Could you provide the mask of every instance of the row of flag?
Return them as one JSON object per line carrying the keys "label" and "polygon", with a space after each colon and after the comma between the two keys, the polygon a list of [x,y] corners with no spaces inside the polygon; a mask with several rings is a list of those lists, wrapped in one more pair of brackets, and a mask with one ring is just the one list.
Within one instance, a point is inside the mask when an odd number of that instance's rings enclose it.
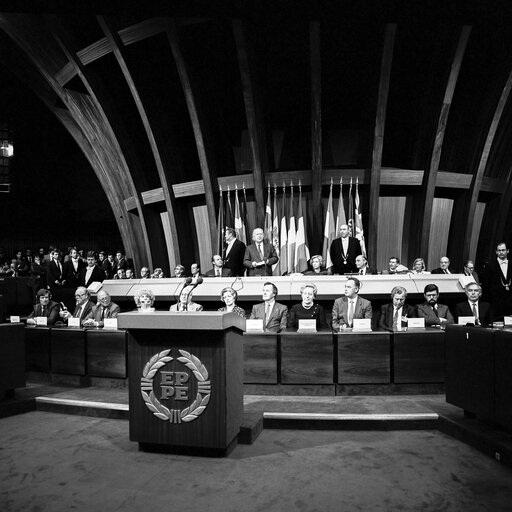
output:
{"label": "row of flag", "polygon": [[[284,183],[278,188],[275,183],[273,189],[268,184],[264,228],[265,238],[273,244],[280,261],[273,266],[273,276],[307,271],[310,255],[307,236],[307,221],[304,214],[301,183],[296,187],[291,182],[288,191]],[[348,224],[350,236],[359,238],[363,254],[366,254],[364,235],[357,179],[355,186],[355,195],[353,195],[353,187],[351,178],[348,196],[348,211],[345,211],[343,195],[343,184],[340,178],[337,214],[334,218],[333,199],[333,181],[331,181],[328,203],[325,216],[324,237],[322,254],[326,268],[332,267],[329,249],[332,242],[339,234],[341,225]],[[247,244],[251,244],[251,232],[248,225],[246,189],[243,185],[241,192],[236,185],[232,198],[232,190],[220,191],[218,218],[218,233],[217,252],[224,256],[224,233],[226,227],[234,227],[238,239]],[[298,187],[298,195],[293,195]]]}

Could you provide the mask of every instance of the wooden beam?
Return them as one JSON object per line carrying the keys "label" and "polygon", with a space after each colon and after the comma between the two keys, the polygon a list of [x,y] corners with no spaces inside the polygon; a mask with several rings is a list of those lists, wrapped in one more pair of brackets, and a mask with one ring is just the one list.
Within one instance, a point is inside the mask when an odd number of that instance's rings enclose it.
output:
{"label": "wooden beam", "polygon": [[313,247],[320,247],[322,238],[322,219],[323,215],[322,206],[322,121],[321,98],[321,55],[320,22],[310,22],[309,29],[310,55],[311,91],[311,149],[312,153],[311,172],[311,185],[312,189],[311,202],[312,206],[311,211],[313,237],[311,241]]}
{"label": "wooden beam", "polygon": [[253,165],[254,189],[256,204],[256,221],[258,226],[264,226],[265,203],[264,192],[266,185],[264,179],[264,175],[268,170],[268,158],[264,123],[264,119],[257,99],[258,95],[253,71],[251,67],[251,61],[249,55],[249,48],[246,36],[246,30],[244,24],[241,20],[233,20],[233,30],[236,46],[244,100]]}
{"label": "wooden beam", "polygon": [[482,188],[483,178],[487,165],[491,148],[506,104],[512,87],[512,70],[509,74],[495,110],[491,124],[489,128],[478,166],[472,180],[469,192],[469,198],[466,217],[466,225],[464,239],[464,255],[469,254],[475,214],[479,195]]}
{"label": "wooden beam", "polygon": [[387,103],[388,99],[396,29],[396,24],[387,24],[385,29],[384,44],[382,58],[377,102],[377,106],[370,176],[370,189],[369,212],[368,235],[368,260],[374,263],[377,261],[377,240],[379,229],[379,203],[381,179],[381,171],[384,135],[386,117]]}
{"label": "wooden beam", "polygon": [[144,105],[132,76],[127,65],[124,46],[117,32],[111,28],[110,23],[102,16],[98,16],[97,19],[99,24],[111,46],[116,59],[131,93],[146,133],[155,162],[161,185],[164,193],[165,205],[166,210],[169,220],[170,228],[174,250],[174,257],[175,261],[181,261],[176,222],[174,214],[174,198],[171,185],[169,185],[156,139]]}
{"label": "wooden beam", "polygon": [[421,224],[419,247],[419,253],[425,257],[427,255],[430,242],[430,234],[432,211],[438,170],[449,113],[462,62],[471,31],[471,26],[464,26],[461,31],[446,87],[442,106],[440,112],[428,171],[423,175],[421,214],[420,220]]}
{"label": "wooden beam", "polygon": [[199,111],[196,96],[190,75],[182,51],[177,29],[174,20],[168,19],[165,26],[166,32],[174,59],[185,98],[193,131],[196,144],[204,187],[205,198],[208,216],[209,228],[211,243],[211,247],[215,247],[217,242],[217,214],[215,204],[216,191],[218,190],[214,181],[216,177],[214,161],[205,138],[205,124],[202,116]]}

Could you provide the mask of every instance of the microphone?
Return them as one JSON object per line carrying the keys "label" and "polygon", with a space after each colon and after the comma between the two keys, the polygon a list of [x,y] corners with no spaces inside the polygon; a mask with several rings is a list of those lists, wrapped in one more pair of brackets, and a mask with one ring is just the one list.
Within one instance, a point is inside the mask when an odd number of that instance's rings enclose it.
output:
{"label": "microphone", "polygon": [[186,309],[184,310],[188,310],[188,304],[189,298],[192,292],[198,285],[203,283],[203,277],[201,276],[196,276],[198,277],[193,280],[192,278],[187,278],[192,280],[191,281],[191,282],[194,281],[187,294],[187,300],[185,306]]}
{"label": "microphone", "polygon": [[183,282],[178,284],[173,294],[178,303],[179,301],[179,295],[182,293],[177,294],[178,289],[182,286],[182,291],[184,287],[192,282],[192,278],[190,277],[186,277]]}

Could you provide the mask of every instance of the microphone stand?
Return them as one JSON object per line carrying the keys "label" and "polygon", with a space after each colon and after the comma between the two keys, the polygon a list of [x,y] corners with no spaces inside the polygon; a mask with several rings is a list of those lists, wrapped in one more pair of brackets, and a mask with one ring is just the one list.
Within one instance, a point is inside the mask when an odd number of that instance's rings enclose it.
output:
{"label": "microphone stand", "polygon": [[[179,305],[179,297],[181,294],[181,293],[186,286],[192,283],[192,278],[190,277],[186,277],[182,283],[178,283],[174,293],[173,294],[177,302],[178,307]],[[182,288],[179,294],[176,293],[181,285],[182,287]]]}
{"label": "microphone stand", "polygon": [[190,288],[190,289],[187,294],[187,300],[185,306],[185,311],[189,311],[188,310],[189,299],[192,292],[197,286],[203,282],[203,280],[202,276],[198,276],[195,280],[195,281]]}

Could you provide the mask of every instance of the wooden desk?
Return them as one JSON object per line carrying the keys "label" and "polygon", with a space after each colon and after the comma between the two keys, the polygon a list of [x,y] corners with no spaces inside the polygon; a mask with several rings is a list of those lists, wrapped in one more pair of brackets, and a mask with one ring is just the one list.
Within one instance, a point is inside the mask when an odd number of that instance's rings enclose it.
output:
{"label": "wooden desk", "polygon": [[278,335],[275,333],[249,333],[245,332],[243,337],[244,353],[244,366],[243,381],[247,384],[278,384]]}
{"label": "wooden desk", "polygon": [[25,335],[24,326],[21,322],[14,324],[0,324],[0,392],[25,387],[26,380],[25,359]]}
{"label": "wooden desk", "polygon": [[26,369],[29,370],[45,372],[49,372],[51,368],[50,359],[50,328],[41,326],[25,326],[26,348]]}
{"label": "wooden desk", "polygon": [[127,378],[127,340],[126,331],[120,330],[86,329],[87,372],[88,376],[114,378]]}
{"label": "wooden desk", "polygon": [[52,372],[82,376],[86,374],[86,356],[85,329],[80,328],[54,327],[51,330],[51,364]]}
{"label": "wooden desk", "polygon": [[504,426],[509,430],[512,430],[512,402],[510,394],[512,387],[512,330],[495,331],[495,415],[497,423]]}

